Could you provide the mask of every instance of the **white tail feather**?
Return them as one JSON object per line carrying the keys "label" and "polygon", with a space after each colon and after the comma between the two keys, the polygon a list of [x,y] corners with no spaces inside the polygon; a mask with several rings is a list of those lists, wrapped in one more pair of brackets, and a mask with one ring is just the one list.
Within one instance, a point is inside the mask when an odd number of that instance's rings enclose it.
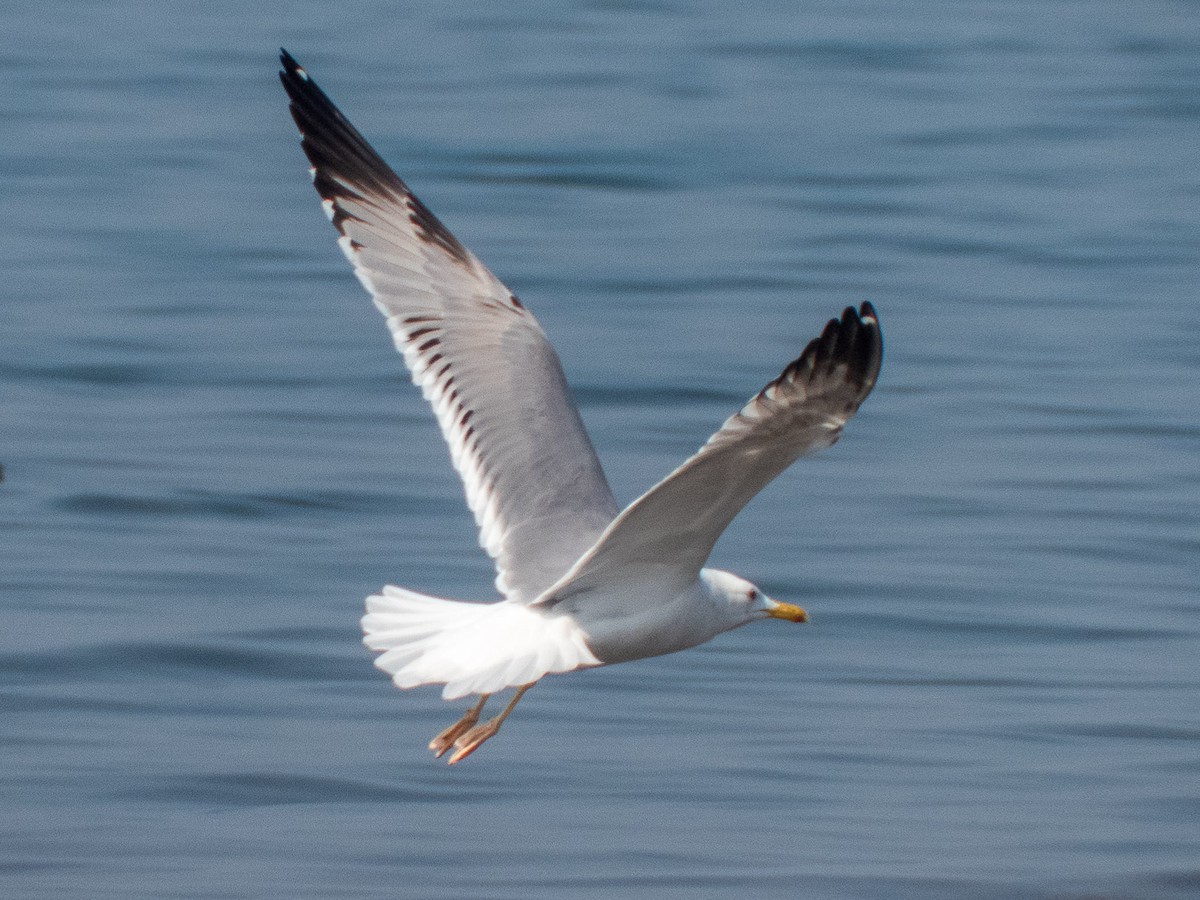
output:
{"label": "white tail feather", "polygon": [[531,683],[543,676],[601,664],[586,644],[582,630],[568,618],[547,614],[539,608],[503,601],[491,604],[478,604],[433,597],[390,585],[367,599],[367,613],[362,620],[365,646],[381,653],[374,665],[391,675],[396,687],[407,688],[434,683],[444,683],[443,698],[450,700],[474,693],[494,693],[505,688]]}

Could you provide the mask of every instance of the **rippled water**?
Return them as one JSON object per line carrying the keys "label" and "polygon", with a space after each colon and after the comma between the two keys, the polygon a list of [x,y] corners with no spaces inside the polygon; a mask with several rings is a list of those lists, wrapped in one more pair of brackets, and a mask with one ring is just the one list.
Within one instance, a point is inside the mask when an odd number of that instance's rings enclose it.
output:
{"label": "rippled water", "polygon": [[[1200,526],[1200,305],[1200,16],[1184,3],[591,3],[146,6],[120,1],[13,7],[5,14],[2,178],[5,299],[0,341],[0,585],[0,893],[13,897],[962,897],[1182,897],[1200,894]],[[684,457],[846,303],[873,301],[889,345],[882,380],[839,446],[783,476],[736,521],[713,558],[811,610],[810,627],[756,624],[689,653],[546,681],[484,752],[450,771],[422,748],[453,715],[432,689],[401,695],[373,670],[356,632],[363,597],[385,582],[486,599],[491,577],[436,430],[318,208],[274,72],[277,45],[289,47],[426,200],[528,303],[556,343],[618,497],[630,500]]]}

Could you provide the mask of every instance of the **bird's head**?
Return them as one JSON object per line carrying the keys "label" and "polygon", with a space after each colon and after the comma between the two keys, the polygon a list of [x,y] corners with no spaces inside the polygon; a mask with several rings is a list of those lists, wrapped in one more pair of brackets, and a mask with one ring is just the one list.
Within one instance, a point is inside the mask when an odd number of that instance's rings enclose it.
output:
{"label": "bird's head", "polygon": [[713,599],[728,606],[731,618],[737,619],[739,624],[763,618],[773,618],[800,623],[807,621],[807,613],[801,607],[772,599],[754,584],[732,573],[714,569],[703,569],[700,577]]}

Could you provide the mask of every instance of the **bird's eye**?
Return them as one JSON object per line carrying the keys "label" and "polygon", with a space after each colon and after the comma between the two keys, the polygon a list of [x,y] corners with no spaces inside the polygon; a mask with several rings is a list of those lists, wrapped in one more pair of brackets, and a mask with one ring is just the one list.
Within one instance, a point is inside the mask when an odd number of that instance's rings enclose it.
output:
{"label": "bird's eye", "polygon": [[757,589],[751,588],[747,593],[747,599],[752,602],[758,599],[759,593]]}

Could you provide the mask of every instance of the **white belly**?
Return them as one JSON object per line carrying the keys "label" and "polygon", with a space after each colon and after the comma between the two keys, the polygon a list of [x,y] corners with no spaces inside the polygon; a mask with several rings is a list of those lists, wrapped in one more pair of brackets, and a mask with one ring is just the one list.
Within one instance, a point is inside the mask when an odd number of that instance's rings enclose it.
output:
{"label": "white belly", "polygon": [[704,643],[739,623],[732,623],[723,615],[700,583],[696,582],[673,596],[663,596],[661,585],[632,583],[591,591],[569,598],[558,605],[554,612],[570,616],[582,630],[589,649],[604,665],[671,653]]}

